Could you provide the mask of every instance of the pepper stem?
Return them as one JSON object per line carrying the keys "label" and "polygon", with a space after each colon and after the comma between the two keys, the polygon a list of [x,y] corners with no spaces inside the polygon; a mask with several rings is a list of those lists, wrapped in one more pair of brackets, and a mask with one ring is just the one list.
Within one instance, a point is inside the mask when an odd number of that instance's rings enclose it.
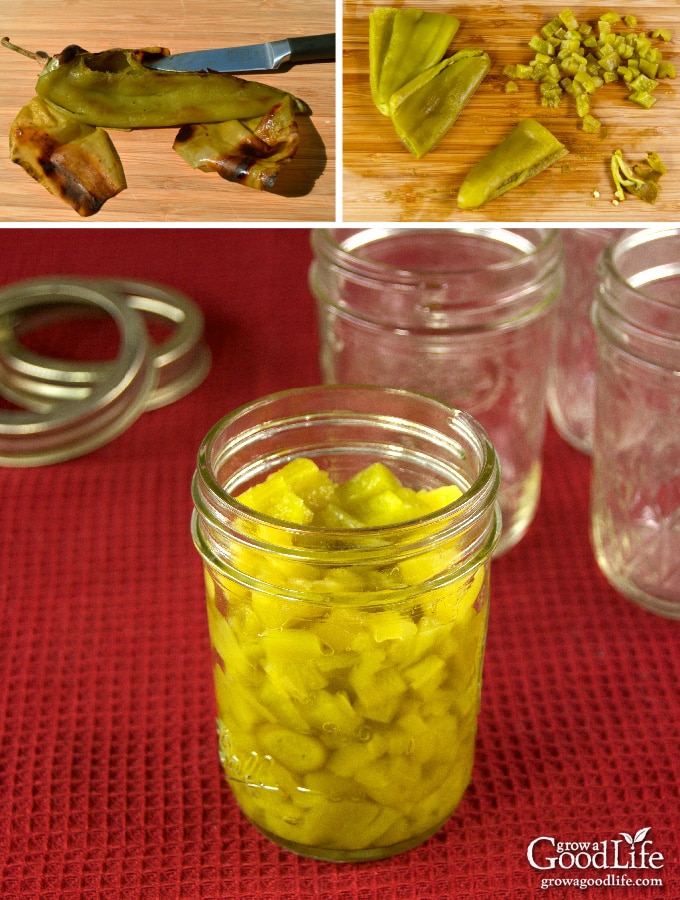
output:
{"label": "pepper stem", "polygon": [[29,51],[11,42],[8,37],[4,37],[0,40],[0,44],[9,49],[40,62],[43,66],[47,64],[52,57],[44,51]]}

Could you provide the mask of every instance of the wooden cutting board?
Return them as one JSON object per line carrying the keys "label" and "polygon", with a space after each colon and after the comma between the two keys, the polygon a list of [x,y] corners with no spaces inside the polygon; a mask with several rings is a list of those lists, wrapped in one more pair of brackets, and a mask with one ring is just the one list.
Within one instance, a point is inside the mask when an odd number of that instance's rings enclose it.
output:
{"label": "wooden cutting board", "polygon": [[[377,0],[345,0],[343,17],[343,217],[345,221],[441,222],[495,221],[606,222],[624,225],[680,219],[680,20],[677,4],[637,0],[627,6],[568,3],[527,4],[514,2],[430,0],[384,3]],[[492,60],[492,70],[448,134],[433,151],[418,161],[400,143],[389,119],[381,115],[372,103],[369,85],[368,16],[377,5],[419,8],[454,14],[462,23],[450,50],[471,46],[486,49]],[[565,96],[558,110],[541,108],[537,85],[519,81],[519,94],[505,94],[503,68],[507,63],[528,62],[534,54],[526,45],[539,28],[566,7],[571,8],[579,21],[595,22],[599,14],[610,9],[638,16],[638,31],[666,27],[674,33],[674,41],[663,45],[664,57],[675,64],[679,75],[675,81],[664,79],[655,92],[659,102],[649,112],[628,101],[623,84],[605,85],[594,97],[594,111],[604,124],[598,136],[583,133],[571,99]],[[461,211],[456,204],[456,193],[466,173],[521,120],[529,115],[540,120],[571,151],[568,156],[521,187],[475,211]],[[660,197],[654,207],[632,197],[615,207],[609,165],[613,151],[620,148],[631,162],[641,162],[649,150],[658,152],[668,171],[661,181]]]}
{"label": "wooden cutting board", "polygon": [[[273,192],[261,192],[222,180],[219,176],[193,170],[171,148],[177,128],[110,133],[124,167],[129,188],[105,204],[88,222],[286,222],[335,220],[335,63],[326,62],[293,66],[286,72],[244,76],[269,83],[303,98],[313,110],[313,117],[300,119],[302,142],[296,158],[282,171]],[[54,54],[73,42],[91,51],[120,47],[166,46],[173,52],[252,43],[300,35],[335,32],[335,0],[264,0],[258,3],[235,0],[219,4],[205,0],[31,0],[2,0],[2,33],[21,46]],[[9,160],[7,134],[19,109],[34,96],[39,67],[35,62],[0,47],[0,221],[80,223],[81,218]]]}

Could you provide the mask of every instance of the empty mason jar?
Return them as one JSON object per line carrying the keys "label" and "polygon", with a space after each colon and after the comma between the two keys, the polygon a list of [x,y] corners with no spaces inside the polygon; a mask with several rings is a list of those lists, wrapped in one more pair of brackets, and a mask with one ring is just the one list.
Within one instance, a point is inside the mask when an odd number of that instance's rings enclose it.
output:
{"label": "empty mason jar", "polygon": [[[235,798],[246,816],[274,842],[306,856],[342,861],[377,859],[407,850],[433,834],[454,811],[468,786],[473,766],[488,609],[490,557],[500,530],[496,499],[500,475],[494,449],[482,428],[468,415],[424,396],[375,387],[324,386],[274,394],[234,412],[215,425],[201,445],[193,487],[193,538],[204,562],[221,762]],[[412,491],[440,498],[415,517],[394,519],[393,509]],[[361,527],[349,524],[359,507],[374,514],[381,509],[393,523]],[[243,491],[258,492],[261,503],[247,502]]]}
{"label": "empty mason jar", "polygon": [[547,399],[552,421],[561,436],[571,445],[585,453],[591,454],[594,407],[596,356],[595,335],[591,319],[591,309],[599,279],[598,261],[605,246],[619,232],[615,228],[563,228],[562,233],[564,253],[565,285],[556,307],[554,330],[554,352],[549,374]]}
{"label": "empty mason jar", "polygon": [[330,383],[369,383],[421,391],[471,413],[488,430],[501,462],[502,479],[500,497],[504,528],[497,552],[505,551],[521,539],[533,518],[539,498],[546,409],[545,401],[554,303],[563,286],[562,247],[558,230],[469,227],[422,229],[316,229],[311,236],[315,255],[310,272],[310,286],[318,301],[322,379]]}
{"label": "empty mason jar", "polygon": [[647,609],[672,618],[680,618],[680,228],[667,227],[625,232],[604,251],[602,280],[593,312],[598,351],[591,510],[591,531],[595,554],[602,572],[617,590]]}

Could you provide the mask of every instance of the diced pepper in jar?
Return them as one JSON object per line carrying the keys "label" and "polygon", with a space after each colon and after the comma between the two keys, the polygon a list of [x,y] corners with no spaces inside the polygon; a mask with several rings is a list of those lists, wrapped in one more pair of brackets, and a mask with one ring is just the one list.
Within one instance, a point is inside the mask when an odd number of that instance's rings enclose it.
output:
{"label": "diced pepper in jar", "polygon": [[[209,622],[213,651],[221,761],[233,791],[245,814],[267,834],[293,848],[338,859],[363,851],[386,850],[435,831],[457,806],[469,782],[472,769],[486,625],[488,581],[485,566],[430,589],[429,579],[446,568],[446,550],[426,551],[431,515],[459,501],[463,491],[455,484],[427,490],[402,485],[388,467],[378,462],[337,484],[310,460],[295,460],[236,498],[266,515],[288,509],[298,522],[299,501],[313,516],[304,520],[323,524],[329,506],[340,511],[359,528],[370,528],[375,520],[400,523],[410,516],[425,546],[421,555],[406,559],[389,572],[338,565],[326,568],[314,561],[295,562],[295,545],[283,541],[281,565],[273,570],[257,546],[248,547],[238,559],[243,585],[235,572],[207,575]],[[383,603],[386,597],[424,586],[414,609]],[[274,536],[277,527],[272,519],[260,524],[248,519],[248,536]],[[263,571],[279,579],[268,589],[246,585]],[[307,568],[315,579],[301,582],[299,565]]]}

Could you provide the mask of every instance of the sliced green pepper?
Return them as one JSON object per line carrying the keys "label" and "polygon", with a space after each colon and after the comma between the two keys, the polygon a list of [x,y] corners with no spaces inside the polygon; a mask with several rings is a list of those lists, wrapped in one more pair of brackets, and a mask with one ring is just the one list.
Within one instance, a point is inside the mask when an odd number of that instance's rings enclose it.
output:
{"label": "sliced green pepper", "polygon": [[283,165],[295,156],[299,142],[299,133],[291,98],[287,97],[280,103],[275,105],[264,117],[245,121],[234,120],[221,123],[198,124],[184,125],[180,130],[172,147],[191,167],[208,172],[215,172],[228,181],[236,182],[260,190],[272,188]]}
{"label": "sliced green pepper", "polygon": [[[148,68],[143,63],[169,54],[163,47],[134,50],[115,49],[92,54],[75,45],[71,45],[49,61],[39,76],[36,89],[39,98],[67,111],[78,121],[95,126],[124,129],[175,126],[193,123],[218,122],[234,119],[245,119],[263,115],[287,95],[283,91],[255,81],[248,81],[225,73],[167,73]],[[311,109],[302,101],[294,97],[296,112],[309,115]]]}
{"label": "sliced green pepper", "polygon": [[51,193],[63,200],[84,217],[94,215],[105,202],[126,188],[126,180],[118,154],[106,131],[77,121],[67,113],[54,108],[36,97],[21,109],[10,128],[10,153],[12,161],[18,164],[33,178],[40,183]]}
{"label": "sliced green pepper", "polygon": [[434,147],[452,126],[489,71],[491,64],[490,58],[484,51],[475,49],[463,49],[417,76],[390,97],[390,113],[396,130],[403,143],[415,157],[420,158]]}
{"label": "sliced green pepper", "polygon": [[458,193],[458,205],[464,209],[474,209],[522,184],[567,154],[569,150],[553,136],[551,132],[534,119],[528,118],[519,123],[506,138],[485,157],[468,173]]}
{"label": "sliced green pepper", "polygon": [[389,103],[391,95],[420,73],[441,61],[460,25],[459,20],[450,14],[426,12],[418,9],[398,9],[391,7],[378,7],[369,16],[369,68],[371,92],[374,103],[385,116],[390,114]]}

